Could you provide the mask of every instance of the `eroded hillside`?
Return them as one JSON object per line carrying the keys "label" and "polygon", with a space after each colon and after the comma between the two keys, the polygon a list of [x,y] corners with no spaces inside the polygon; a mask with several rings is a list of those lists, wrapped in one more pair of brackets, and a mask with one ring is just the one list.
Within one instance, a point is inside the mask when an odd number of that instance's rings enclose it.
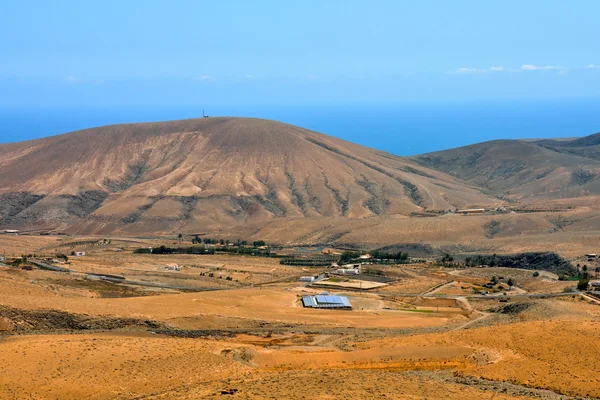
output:
{"label": "eroded hillside", "polygon": [[85,130],[38,140],[1,146],[0,159],[0,218],[4,227],[47,227],[63,229],[73,228],[80,232],[117,232],[140,233],[230,227],[249,222],[260,223],[284,218],[327,217],[356,218],[387,215],[406,215],[426,209],[442,209],[499,203],[498,199],[483,193],[477,186],[420,165],[411,160],[357,145],[297,127],[273,121],[239,118],[208,118],[158,123],[117,125]]}

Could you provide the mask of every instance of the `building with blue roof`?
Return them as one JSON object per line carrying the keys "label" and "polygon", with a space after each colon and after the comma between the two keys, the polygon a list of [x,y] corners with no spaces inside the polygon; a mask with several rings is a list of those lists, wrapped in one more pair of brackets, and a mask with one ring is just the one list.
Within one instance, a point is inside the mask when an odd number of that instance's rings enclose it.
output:
{"label": "building with blue roof", "polygon": [[302,297],[302,302],[304,307],[309,308],[315,308],[338,309],[352,309],[351,303],[349,301],[347,297],[343,296],[319,295],[308,295]]}

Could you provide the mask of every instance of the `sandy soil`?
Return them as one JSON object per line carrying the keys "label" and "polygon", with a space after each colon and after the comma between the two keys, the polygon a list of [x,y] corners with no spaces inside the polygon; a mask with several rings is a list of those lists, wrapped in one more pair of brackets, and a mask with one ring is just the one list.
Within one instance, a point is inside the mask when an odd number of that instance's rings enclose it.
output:
{"label": "sandy soil", "polygon": [[387,287],[385,293],[334,292],[348,296],[354,307],[352,311],[302,309],[298,297],[317,290],[299,286],[296,277],[304,271],[279,265],[273,260],[225,256],[203,258],[175,257],[176,262],[186,268],[176,278],[158,272],[163,259],[91,247],[89,256],[76,258],[69,267],[168,282],[196,279],[196,270],[254,275],[272,285],[250,287],[222,286],[225,290],[191,293],[133,288],[85,279],[80,275],[0,266],[0,399],[34,399],[189,399],[230,397],[248,399],[286,398],[345,399],[424,399],[428,398],[469,399],[565,399],[561,396],[600,397],[600,375],[596,356],[600,351],[600,307],[575,294],[555,299],[524,299],[501,303],[493,299],[476,300],[393,296],[404,291],[462,294],[472,286],[490,279],[488,275],[511,275],[528,290],[536,291],[558,282],[546,277],[533,279],[530,271],[469,269],[459,276],[442,269],[420,266],[393,268],[400,280]]}
{"label": "sandy soil", "polygon": [[33,253],[42,248],[53,246],[60,244],[60,238],[47,236],[34,236],[12,235],[8,235],[0,234],[0,256],[6,255],[7,257],[20,256],[24,254],[28,254]]}
{"label": "sandy soil", "polygon": [[141,395],[172,388],[185,384],[198,384],[206,380],[225,379],[229,374],[243,372],[249,368],[229,358],[219,355],[221,347],[217,343],[200,340],[107,335],[43,335],[5,338],[0,343],[0,392],[5,399],[21,399],[25,397],[44,399],[75,399],[79,398],[100,399],[130,399]]}

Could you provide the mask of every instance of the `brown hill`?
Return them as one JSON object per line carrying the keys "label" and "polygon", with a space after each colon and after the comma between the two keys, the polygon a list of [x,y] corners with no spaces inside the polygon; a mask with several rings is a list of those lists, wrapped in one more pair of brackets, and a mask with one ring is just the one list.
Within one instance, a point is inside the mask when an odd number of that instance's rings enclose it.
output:
{"label": "brown hill", "polygon": [[600,133],[586,137],[569,140],[541,140],[535,141],[497,140],[418,156],[411,158],[422,166],[442,171],[476,185],[486,188],[495,195],[517,201],[542,201],[574,198],[600,194]]}
{"label": "brown hill", "polygon": [[0,146],[0,226],[57,228],[80,233],[122,233],[133,234],[214,231],[247,223],[258,225],[277,219],[331,217],[348,219],[384,215],[408,215],[426,208],[441,209],[479,205],[497,204],[498,200],[481,192],[476,186],[441,172],[419,165],[413,160],[388,154],[294,126],[267,120],[239,118],[209,118],[157,123],[115,125],[84,130],[49,138]]}

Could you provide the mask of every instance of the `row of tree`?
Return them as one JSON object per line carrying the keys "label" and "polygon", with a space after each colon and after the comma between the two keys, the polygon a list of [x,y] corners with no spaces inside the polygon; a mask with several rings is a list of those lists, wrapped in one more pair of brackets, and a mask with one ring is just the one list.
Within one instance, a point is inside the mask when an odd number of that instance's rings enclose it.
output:
{"label": "row of tree", "polygon": [[[190,242],[193,244],[216,245],[223,245],[221,246],[227,245],[231,243],[235,246],[240,247],[245,247],[249,245],[249,242],[246,240],[241,240],[239,239],[234,242],[232,242],[226,239],[220,238],[222,239],[208,238],[200,238],[199,235],[195,235]],[[265,246],[266,242],[264,240],[252,241],[252,246],[255,248]],[[182,242],[183,237],[180,233],[178,239]]]}
{"label": "row of tree", "polygon": [[[389,261],[397,263],[405,263],[408,261],[409,257],[408,253],[398,252],[388,252],[380,250],[373,250],[370,254],[374,260],[378,260]],[[340,256],[338,262],[340,264],[345,264],[359,259],[362,254],[361,252],[346,250]]]}
{"label": "row of tree", "polygon": [[215,254],[216,251],[221,252],[249,255],[264,256],[270,256],[270,249],[263,249],[226,246],[227,247],[217,248],[211,246],[207,247],[203,245],[198,245],[186,247],[169,247],[162,245],[155,248],[138,248],[133,253],[144,254]]}
{"label": "row of tree", "polygon": [[561,273],[568,274],[573,268],[569,262],[555,253],[551,252],[530,252],[507,255],[480,255],[468,256],[463,259],[459,256],[454,256],[450,254],[445,254],[437,260],[438,264],[447,267],[455,268],[485,266],[494,267],[517,268],[535,270],[545,270],[561,274]]}

